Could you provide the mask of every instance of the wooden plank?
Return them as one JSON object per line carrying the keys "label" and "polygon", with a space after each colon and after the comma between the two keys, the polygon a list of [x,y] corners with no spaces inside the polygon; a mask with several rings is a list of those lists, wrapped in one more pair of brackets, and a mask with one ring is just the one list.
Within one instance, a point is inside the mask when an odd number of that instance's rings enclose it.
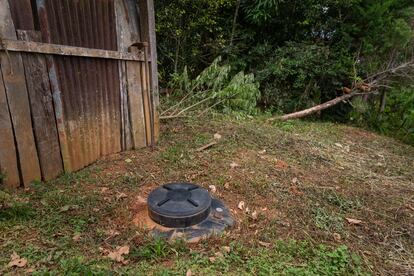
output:
{"label": "wooden plank", "polygon": [[151,94],[152,105],[151,106],[153,122],[154,126],[153,127],[155,142],[156,142],[159,136],[158,112],[159,100],[158,74],[157,61],[156,41],[155,26],[155,18],[154,5],[153,0],[137,0],[140,12],[140,19],[141,41],[148,42],[149,44],[149,66],[150,74],[149,78],[151,84],[149,89]]}
{"label": "wooden plank", "polygon": [[120,61],[119,64],[120,87],[121,101],[121,132],[122,148],[124,151],[133,149],[133,145],[132,128],[129,114],[128,93],[128,86],[126,61]]}
{"label": "wooden plank", "polygon": [[110,59],[130,61],[143,61],[143,56],[139,53],[132,54],[127,52],[122,52],[107,50],[88,48],[71,46],[36,42],[21,41],[10,39],[4,39],[0,45],[0,50],[12,52],[17,52],[36,53],[53,55],[85,57],[94,58]]}
{"label": "wooden plank", "polygon": [[[53,56],[47,54],[46,59],[49,77],[51,90],[53,99],[55,116],[57,125],[58,134],[60,145],[61,155],[63,163],[63,167],[65,172],[72,172],[73,170],[70,156],[70,152],[68,138],[64,122],[65,122],[64,114],[63,112],[62,93],[58,77],[58,72],[56,63]],[[36,3],[37,9],[39,16],[39,21],[42,33],[42,37],[43,41],[50,42],[51,41],[49,23],[45,9],[45,4],[44,0],[37,0]]]}
{"label": "wooden plank", "polygon": [[2,183],[5,187],[10,189],[19,187],[20,183],[18,167],[17,152],[16,153],[15,143],[12,126],[6,94],[3,81],[2,74],[0,74],[0,173],[5,174],[6,178]]}
{"label": "wooden plank", "polygon": [[[9,107],[16,141],[23,185],[26,185],[35,180],[41,180],[40,167],[33,134],[29,102],[22,59],[20,54],[11,52],[0,52],[1,62],[1,69]],[[0,33],[0,37],[15,40],[16,34],[10,12],[9,5],[7,0],[0,0]]]}
{"label": "wooden plank", "polygon": [[141,41],[145,41],[149,43],[149,55],[151,74],[151,82],[152,90],[155,106],[158,107],[159,103],[159,87],[157,61],[157,54],[155,24],[155,16],[154,5],[153,0],[137,0],[139,5],[140,13],[140,21],[141,37]]}
{"label": "wooden plank", "polygon": [[143,93],[141,83],[141,64],[136,63],[132,62],[126,62],[127,68],[128,91],[129,101],[129,108],[130,118],[132,130],[132,135],[135,149],[142,148],[147,145],[147,140],[145,128],[144,115]]}
{"label": "wooden plank", "polygon": [[142,85],[143,101],[144,111],[145,125],[145,129],[147,145],[148,146],[152,145],[151,128],[152,123],[151,112],[150,93],[148,85],[148,73],[147,64],[143,63],[141,65],[141,81]]}
{"label": "wooden plank", "polygon": [[[143,102],[141,80],[141,64],[127,61],[124,67],[120,66],[120,77],[121,83],[126,84],[126,89],[121,90],[124,104],[123,107],[123,116],[124,120],[123,125],[123,134],[125,138],[125,150],[131,149],[131,145],[135,148],[141,148],[146,146],[146,138],[144,116]],[[139,33],[138,14],[134,0],[115,0],[115,6],[117,30],[117,37],[118,51],[123,51],[127,52],[133,44],[138,43],[140,39]],[[133,55],[140,53],[134,46],[131,50]],[[132,135],[132,143],[128,141]]]}
{"label": "wooden plank", "polygon": [[[23,60],[24,64],[32,114],[32,118],[42,176],[42,179],[47,181],[55,178],[63,172],[63,167],[57,130],[53,105],[53,101],[45,57],[38,54],[23,54]],[[27,41],[41,41],[41,36],[40,32],[30,31],[18,31],[18,38]]]}

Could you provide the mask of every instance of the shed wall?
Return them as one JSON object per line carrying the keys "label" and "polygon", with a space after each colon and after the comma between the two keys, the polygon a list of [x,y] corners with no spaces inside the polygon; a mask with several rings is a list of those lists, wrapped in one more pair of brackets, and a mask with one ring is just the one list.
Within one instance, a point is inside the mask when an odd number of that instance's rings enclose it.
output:
{"label": "shed wall", "polygon": [[[0,32],[1,38],[16,44],[15,40],[41,42],[39,49],[44,49],[45,43],[55,47],[46,53],[13,49],[3,45],[1,49],[3,80],[11,73],[6,71],[8,59],[11,53],[14,59],[22,61],[19,80],[23,83],[17,88],[27,104],[22,107],[27,114],[24,118],[27,133],[23,137],[15,130],[21,128],[13,119],[13,103],[8,94],[0,89],[0,102],[5,108],[0,115],[0,127],[6,130],[3,135],[8,142],[0,143],[0,171],[8,177],[2,180],[3,184],[9,187],[25,185],[34,180],[50,180],[64,171],[69,172],[78,170],[90,164],[103,156],[125,150],[152,145],[158,132],[156,124],[156,113],[157,93],[153,75],[154,51],[147,34],[155,32],[147,20],[149,7],[153,5],[151,0],[81,0],[77,1],[65,0],[0,0],[2,12],[0,16],[0,30],[7,30],[17,36],[8,36]],[[26,176],[23,167],[22,153],[31,156],[35,173]],[[76,56],[80,49],[88,53],[87,57]],[[27,152],[23,146],[27,146],[33,144],[34,152]],[[123,60],[121,53],[131,52],[128,60]],[[63,48],[62,52],[56,51],[56,45],[68,46]],[[87,49],[96,49],[105,50],[105,56],[101,56],[103,51],[90,51]],[[3,88],[7,83],[1,79]],[[144,50],[148,43],[147,56]],[[30,44],[32,48],[38,44]],[[13,143],[15,148],[9,148]]]}

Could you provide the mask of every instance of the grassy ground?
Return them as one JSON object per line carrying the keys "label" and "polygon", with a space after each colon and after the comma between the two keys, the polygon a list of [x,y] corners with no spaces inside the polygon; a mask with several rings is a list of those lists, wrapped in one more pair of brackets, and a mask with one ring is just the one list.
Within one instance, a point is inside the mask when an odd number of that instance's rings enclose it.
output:
{"label": "grassy ground", "polygon": [[[12,195],[14,204],[0,211],[0,274],[62,275],[121,274],[189,275],[244,274],[267,275],[271,274],[296,275],[410,275],[414,268],[414,148],[384,137],[350,127],[326,123],[308,123],[302,122],[269,124],[263,119],[240,121],[218,117],[206,120],[172,121],[162,126],[162,135],[159,147],[153,152],[148,149],[112,156],[77,173],[65,175],[51,183],[34,183],[30,188]],[[146,231],[135,227],[133,223],[136,201],[146,197],[151,189],[163,183],[177,180],[194,181],[206,187],[216,185],[216,196],[224,201],[232,210],[237,222],[235,227],[221,236],[191,245],[178,241],[169,243],[150,238]],[[119,246],[129,246],[129,253],[124,255],[124,262],[117,262],[105,257]],[[204,152],[195,152],[197,148],[211,141],[215,132],[223,135],[219,144]],[[22,268],[8,266],[13,252],[28,261]],[[244,201],[251,213],[238,210],[239,201]],[[360,220],[355,223],[346,219]]]}

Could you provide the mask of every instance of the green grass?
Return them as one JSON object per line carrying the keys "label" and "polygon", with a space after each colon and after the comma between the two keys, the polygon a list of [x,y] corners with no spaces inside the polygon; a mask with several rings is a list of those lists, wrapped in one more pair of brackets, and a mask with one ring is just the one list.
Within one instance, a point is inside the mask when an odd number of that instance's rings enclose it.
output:
{"label": "green grass", "polygon": [[[413,173],[412,169],[414,148],[382,137],[344,126],[329,123],[295,122],[267,122],[265,118],[243,119],[218,117],[207,120],[172,121],[163,126],[161,141],[156,150],[146,149],[122,154],[107,161],[101,161],[77,173],[65,174],[58,179],[47,183],[34,182],[29,189],[6,194],[0,213],[0,275],[24,274],[27,268],[34,270],[34,275],[184,275],[190,269],[194,275],[327,275],[404,274],[414,258],[410,236],[406,234],[411,224],[410,210]],[[152,238],[146,230],[135,227],[132,222],[136,214],[136,198],[146,196],[155,186],[177,180],[196,182],[204,186],[215,185],[217,189],[216,195],[235,211],[236,226],[221,236],[212,238],[195,245],[188,245],[181,241],[173,242]],[[104,252],[125,245],[130,246],[130,253],[124,256],[127,262],[123,264],[109,260]],[[10,255],[14,252],[29,262],[25,268],[9,268]],[[217,145],[201,153],[194,150],[212,141],[214,133],[219,133],[223,136]],[[243,200],[250,209],[258,212],[257,220],[237,209],[237,204]],[[363,220],[362,226],[348,225],[347,217]],[[386,169],[379,169],[378,160],[387,164]],[[229,168],[233,161],[241,166],[234,169]],[[345,147],[340,149],[335,143],[339,143]],[[279,161],[287,165],[281,167]]]}
{"label": "green grass", "polygon": [[208,254],[193,252],[194,253],[181,252],[177,252],[174,258],[173,267],[166,267],[160,266],[152,261],[145,261],[146,265],[142,264],[137,268],[123,270],[132,274],[136,273],[141,274],[150,273],[156,275],[183,275],[190,269],[194,275],[215,275],[219,274],[238,275],[348,275],[352,274],[357,275],[363,275],[359,257],[351,253],[344,245],[337,248],[330,248],[323,245],[314,246],[305,242],[299,242],[292,240],[287,242],[281,241],[275,241],[270,249],[256,247],[252,247],[239,243],[232,243],[230,246],[230,252],[219,250],[211,256]]}
{"label": "green grass", "polygon": [[314,209],[314,220],[316,227],[317,227],[325,231],[327,231],[335,233],[343,233],[344,231],[344,219],[342,215],[332,212],[320,207],[318,207]]}

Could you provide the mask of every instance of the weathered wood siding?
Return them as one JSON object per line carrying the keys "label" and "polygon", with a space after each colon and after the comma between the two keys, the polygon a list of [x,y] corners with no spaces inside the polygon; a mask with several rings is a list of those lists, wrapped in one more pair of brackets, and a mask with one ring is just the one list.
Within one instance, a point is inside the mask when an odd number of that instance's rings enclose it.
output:
{"label": "weathered wood siding", "polygon": [[156,67],[156,60],[153,4],[151,0],[88,0],[78,1],[56,0],[0,0],[0,49],[1,74],[0,81],[0,173],[7,175],[2,185],[12,188],[27,184],[35,180],[51,180],[63,172],[76,171],[90,164],[103,156],[123,151],[152,145],[158,133],[156,109],[158,101]]}

